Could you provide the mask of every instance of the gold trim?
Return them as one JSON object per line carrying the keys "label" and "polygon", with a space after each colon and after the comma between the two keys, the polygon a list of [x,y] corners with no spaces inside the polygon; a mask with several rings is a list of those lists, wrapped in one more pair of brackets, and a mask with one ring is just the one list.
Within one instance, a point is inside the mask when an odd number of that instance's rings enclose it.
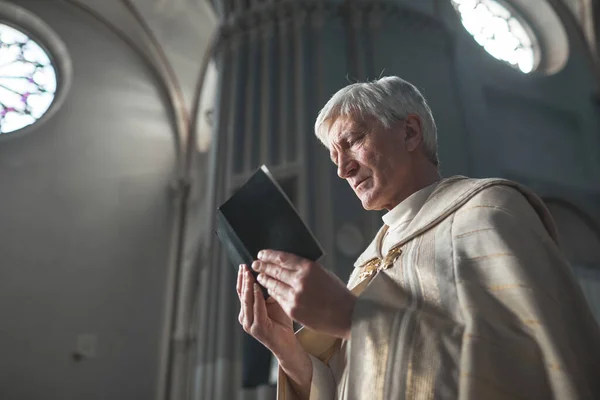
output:
{"label": "gold trim", "polygon": [[390,268],[392,266],[402,253],[402,251],[401,246],[396,246],[392,247],[384,258],[382,262],[381,269],[385,270]]}
{"label": "gold trim", "polygon": [[388,252],[385,257],[381,258],[377,257],[372,258],[368,260],[361,266],[358,268],[365,269],[359,274],[359,279],[362,280],[368,277],[381,270],[386,270],[392,267],[396,261],[402,253],[401,245],[396,245],[391,248]]}
{"label": "gold trim", "polygon": [[486,231],[490,231],[494,229],[495,228],[483,228],[475,230],[466,232],[455,236],[455,239],[460,239],[477,233]]}
{"label": "gold trim", "polygon": [[462,261],[469,262],[479,261],[487,259],[491,259],[503,257],[515,257],[514,253],[509,253],[505,252],[503,253],[498,253],[485,255],[476,257],[468,258],[463,258]]}
{"label": "gold trim", "polygon": [[506,290],[519,288],[526,289],[532,289],[531,287],[525,284],[517,283],[513,284],[508,284],[496,285],[488,286],[488,290],[492,292],[497,292]]}
{"label": "gold trim", "polygon": [[359,268],[364,268],[364,271],[360,273],[359,277],[360,281],[374,274],[374,272],[378,270],[381,264],[382,260],[379,258],[374,258],[369,260]]}

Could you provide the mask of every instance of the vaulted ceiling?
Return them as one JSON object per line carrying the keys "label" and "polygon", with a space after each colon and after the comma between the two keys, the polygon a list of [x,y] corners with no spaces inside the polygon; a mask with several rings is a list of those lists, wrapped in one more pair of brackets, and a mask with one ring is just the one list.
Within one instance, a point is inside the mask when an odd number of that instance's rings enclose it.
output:
{"label": "vaulted ceiling", "polygon": [[[103,16],[126,34],[142,48],[148,48],[148,37],[141,31],[139,22],[133,17],[128,3],[134,5],[167,56],[175,71],[187,103],[191,101],[200,61],[209,41],[212,32],[218,23],[217,7],[221,4],[236,5],[238,6],[279,0],[65,0],[74,4],[81,4]],[[530,0],[534,1],[562,1],[572,13],[579,23],[592,49],[598,54],[598,40],[600,28],[593,28],[600,25],[600,0]]]}
{"label": "vaulted ceiling", "polygon": [[[129,1],[137,7],[163,46],[169,53],[176,63],[184,64],[188,55],[196,49],[204,48],[212,30],[217,23],[217,14],[214,5],[227,3],[233,5],[260,3],[279,0],[135,0],[70,0],[86,4],[105,15],[113,17],[122,14],[124,1]],[[567,6],[579,23],[592,48],[596,51],[600,29],[594,29],[600,22],[600,0],[560,0]],[[121,24],[122,29],[133,29],[132,24]],[[535,0],[552,2],[551,0]]]}

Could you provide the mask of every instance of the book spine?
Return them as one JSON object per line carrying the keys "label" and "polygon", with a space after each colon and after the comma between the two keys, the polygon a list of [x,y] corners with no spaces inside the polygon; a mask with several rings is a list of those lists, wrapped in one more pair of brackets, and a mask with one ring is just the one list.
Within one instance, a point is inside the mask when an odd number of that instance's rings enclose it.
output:
{"label": "book spine", "polygon": [[242,242],[220,210],[217,210],[217,234],[219,238],[224,245],[226,251],[232,262],[236,263],[235,267],[237,268],[239,264],[251,264],[253,260],[252,256],[245,247]]}
{"label": "book spine", "polygon": [[[217,209],[217,228],[216,233],[225,248],[226,253],[236,269],[237,270],[240,264],[246,264],[256,280],[258,274],[251,268],[251,264],[255,259],[246,248],[225,217],[222,213],[220,209]],[[265,298],[268,298],[267,290],[261,285],[261,289]]]}

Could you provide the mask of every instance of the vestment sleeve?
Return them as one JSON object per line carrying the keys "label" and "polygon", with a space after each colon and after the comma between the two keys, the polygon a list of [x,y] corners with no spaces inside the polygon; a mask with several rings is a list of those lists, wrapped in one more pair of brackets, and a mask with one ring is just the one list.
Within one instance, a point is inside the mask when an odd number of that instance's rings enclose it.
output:
{"label": "vestment sleeve", "polygon": [[[324,339],[329,343],[318,350],[313,346],[307,345],[306,340],[315,339],[314,332],[303,337],[301,333],[297,332],[297,336],[308,353],[312,363],[313,372],[311,384],[310,397],[311,400],[333,400],[336,396],[338,390],[336,381],[330,366],[322,361],[322,359],[332,360],[336,357],[332,355],[331,351],[335,352],[339,352],[340,347],[332,340]],[[283,400],[298,399],[290,384],[289,379],[281,368],[279,368],[277,395],[278,400]],[[350,287],[355,282],[358,276],[358,271],[354,270],[350,277],[348,284]],[[311,352],[315,354],[321,354],[321,358],[313,356]],[[316,342],[322,342],[318,338]],[[329,353],[329,357],[324,355]],[[340,364],[336,367],[340,369]]]}
{"label": "vestment sleeve", "polygon": [[[401,284],[384,270],[377,275],[359,298],[354,312],[349,351],[349,397],[380,399],[394,398],[479,399],[600,399],[600,385],[596,375],[600,367],[600,333],[570,268],[531,205],[517,190],[506,187],[495,187],[482,191],[436,228],[448,234],[435,234],[435,246],[429,247],[417,239],[403,259],[411,261],[401,267],[406,280]],[[423,288],[423,279],[435,280],[438,290],[451,300],[448,305],[429,302]],[[428,276],[423,275],[431,263],[436,264]],[[410,262],[419,266],[412,269]]]}
{"label": "vestment sleeve", "polygon": [[493,390],[527,398],[590,399],[600,397],[600,389],[596,372],[600,366],[600,331],[570,267],[540,217],[524,196],[514,188],[499,186],[484,192],[456,213],[453,228],[453,251],[458,297],[465,314],[465,329],[461,354],[461,397],[476,398]]}
{"label": "vestment sleeve", "polygon": [[[330,368],[324,363],[317,358],[309,354],[312,364],[313,371],[310,392],[309,400],[333,400],[335,397],[335,382]],[[285,374],[281,368],[279,369],[278,390],[278,400],[297,400],[298,397],[293,390],[290,384],[289,379]]]}

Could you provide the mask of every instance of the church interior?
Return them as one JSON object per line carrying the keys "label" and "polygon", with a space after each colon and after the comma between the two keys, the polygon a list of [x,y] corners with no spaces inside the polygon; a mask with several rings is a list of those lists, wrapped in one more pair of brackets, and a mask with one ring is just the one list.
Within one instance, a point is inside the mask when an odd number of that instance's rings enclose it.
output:
{"label": "church interior", "polygon": [[442,176],[500,177],[515,180],[533,189],[545,202],[558,226],[562,247],[598,321],[600,317],[600,0],[0,0],[0,398],[8,400],[126,400],[275,399],[276,364],[269,352],[242,330],[237,319],[236,274],[215,235],[215,210],[263,164],[269,168],[326,251],[321,263],[344,281],[381,224],[381,212],[365,211],[347,183],[337,177],[336,168],[312,130],[318,112],[335,92],[346,85],[396,74],[416,85],[429,102],[437,124]]}

